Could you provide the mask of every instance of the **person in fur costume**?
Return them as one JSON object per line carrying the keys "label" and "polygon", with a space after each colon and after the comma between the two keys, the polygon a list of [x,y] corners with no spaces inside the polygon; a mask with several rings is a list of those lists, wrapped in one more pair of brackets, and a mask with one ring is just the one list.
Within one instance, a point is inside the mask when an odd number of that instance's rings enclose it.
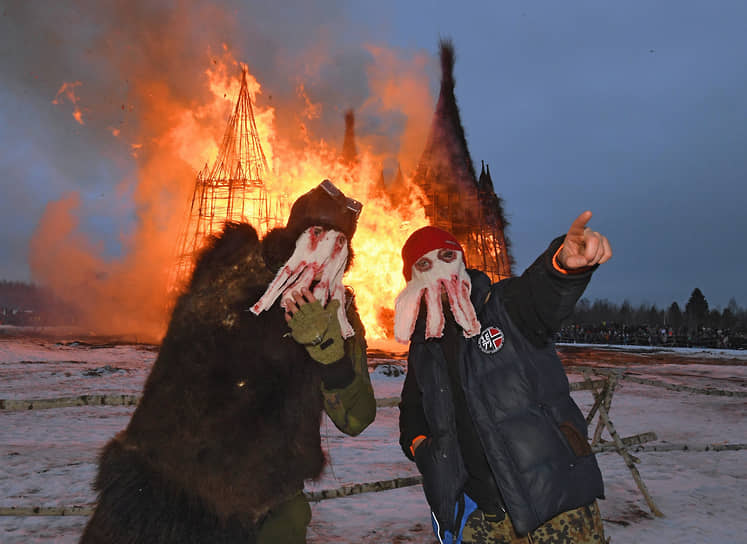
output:
{"label": "person in fur costume", "polygon": [[350,291],[342,287],[342,276],[352,260],[351,241],[361,206],[326,181],[295,201],[287,225],[269,232],[261,243],[251,225],[231,223],[202,252],[185,293],[177,301],[158,356],[146,382],[143,395],[126,429],[115,436],[101,451],[95,485],[99,502],[81,537],[81,544],[156,543],[303,543],[311,511],[303,496],[304,480],[318,478],[326,462],[320,439],[320,417],[324,409],[338,428],[351,436],[362,432],[375,418],[375,401],[366,364],[365,333]]}

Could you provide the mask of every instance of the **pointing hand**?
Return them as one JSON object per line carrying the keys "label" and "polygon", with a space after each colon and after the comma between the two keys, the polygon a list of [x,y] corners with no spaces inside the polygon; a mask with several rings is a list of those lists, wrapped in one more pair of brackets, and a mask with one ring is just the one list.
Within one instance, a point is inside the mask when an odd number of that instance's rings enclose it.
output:
{"label": "pointing hand", "polygon": [[592,216],[592,211],[585,211],[575,219],[568,231],[562,248],[557,257],[557,261],[564,269],[571,270],[601,264],[609,260],[612,256],[611,247],[606,237],[586,226]]}

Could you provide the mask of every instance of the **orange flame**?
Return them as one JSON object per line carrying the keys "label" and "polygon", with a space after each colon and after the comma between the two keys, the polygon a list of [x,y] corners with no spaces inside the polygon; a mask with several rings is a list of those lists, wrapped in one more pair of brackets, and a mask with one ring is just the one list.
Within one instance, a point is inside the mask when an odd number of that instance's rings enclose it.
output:
{"label": "orange flame", "polygon": [[[119,62],[130,83],[122,102],[117,101],[118,129],[109,121],[103,127],[135,161],[135,179],[120,179],[117,202],[133,202],[138,220],[133,232],[122,232],[123,256],[115,259],[99,257],[100,249],[77,227],[89,204],[76,193],[48,205],[31,242],[30,263],[36,280],[51,286],[58,296],[81,307],[88,327],[97,334],[125,334],[153,340],[161,339],[166,323],[168,271],[182,221],[186,217],[196,173],[215,160],[220,140],[238,94],[240,65],[225,45],[216,52],[208,50],[209,61],[197,86],[189,79],[200,102],[182,97],[180,81],[170,81],[151,69],[164,63],[144,64],[127,54]],[[401,62],[383,49],[370,49],[377,65],[368,72],[370,87],[377,96],[362,104],[359,111],[370,117],[395,111],[403,113],[406,120],[403,132],[395,139],[379,134],[357,134],[358,163],[351,167],[340,162],[341,146],[317,137],[311,127],[321,119],[322,106],[298,79],[295,98],[270,99],[260,82],[250,74],[246,74],[259,136],[271,173],[264,181],[268,194],[287,204],[328,178],[343,191],[364,204],[353,246],[357,257],[345,280],[354,290],[369,340],[391,336],[394,298],[404,285],[400,252],[404,240],[415,229],[428,223],[418,200],[419,190],[405,181],[394,196],[380,185],[382,165],[402,164],[402,172],[411,172],[425,142],[432,103],[423,61]],[[79,112],[78,82],[62,83],[53,103],[71,102]],[[172,49],[154,40],[152,54],[165,61]],[[407,93],[396,93],[397,85],[405,85]],[[343,116],[340,112],[339,136],[343,135]]]}
{"label": "orange flame", "polygon": [[[428,223],[423,208],[417,199],[418,191],[415,187],[401,193],[410,196],[394,205],[377,184],[381,171],[381,160],[369,147],[360,145],[359,160],[355,167],[346,166],[339,159],[339,151],[323,141],[313,141],[306,132],[305,145],[300,150],[279,137],[274,125],[274,108],[259,108],[254,100],[262,91],[262,86],[248,73],[249,88],[254,102],[253,108],[262,146],[273,173],[264,181],[269,199],[291,203],[298,197],[317,185],[324,179],[331,179],[345,194],[363,202],[364,206],[353,243],[356,258],[345,279],[356,291],[357,304],[369,338],[376,339],[391,336],[391,322],[395,296],[405,286],[401,270],[401,248],[408,235],[415,229]],[[181,156],[197,169],[217,155],[217,146],[214,140],[206,135],[195,139],[195,120],[187,112],[181,122],[172,132],[172,138],[180,142]],[[215,100],[194,113],[195,119],[208,110],[215,112],[233,105],[239,90],[239,81],[228,67],[238,65],[231,59],[227,59],[227,64],[221,63],[206,71]],[[318,117],[321,106],[313,103],[306,93],[302,84],[296,90],[305,105],[300,118],[311,119]],[[286,206],[281,221],[285,223],[288,211]]]}

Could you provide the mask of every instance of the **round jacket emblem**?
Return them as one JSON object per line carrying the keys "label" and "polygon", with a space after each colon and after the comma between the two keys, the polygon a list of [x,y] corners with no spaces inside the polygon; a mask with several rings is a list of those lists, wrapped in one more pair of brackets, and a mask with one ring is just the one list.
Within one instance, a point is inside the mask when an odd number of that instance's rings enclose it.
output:
{"label": "round jacket emblem", "polygon": [[479,335],[478,344],[481,350],[482,351],[487,354],[491,354],[500,350],[504,341],[504,333],[497,327],[493,326],[489,326]]}

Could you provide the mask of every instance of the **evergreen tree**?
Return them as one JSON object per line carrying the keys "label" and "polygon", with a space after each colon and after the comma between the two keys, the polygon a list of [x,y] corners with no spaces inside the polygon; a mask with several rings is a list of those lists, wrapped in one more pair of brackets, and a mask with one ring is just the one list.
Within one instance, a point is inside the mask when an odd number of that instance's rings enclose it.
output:
{"label": "evergreen tree", "polygon": [[632,317],[633,311],[630,303],[626,298],[623,302],[619,312],[620,322],[625,325],[632,325]]}
{"label": "evergreen tree", "polygon": [[576,304],[574,312],[580,315],[585,315],[590,311],[591,305],[590,301],[586,297],[579,299]]}
{"label": "evergreen tree", "polygon": [[679,306],[675,300],[669,307],[667,315],[667,319],[669,324],[675,331],[679,330],[683,323],[683,318],[682,313]]}
{"label": "evergreen tree", "polygon": [[649,326],[655,327],[659,327],[662,323],[661,314],[656,305],[655,304],[650,307],[648,311],[646,319]]}
{"label": "evergreen tree", "polygon": [[733,329],[737,323],[737,319],[736,314],[732,309],[731,305],[723,310],[721,321],[721,326],[725,329]]}
{"label": "evergreen tree", "polygon": [[688,317],[689,324],[697,328],[698,326],[703,325],[709,313],[709,309],[707,301],[700,289],[696,287],[693,291],[686,305],[685,311]]}

